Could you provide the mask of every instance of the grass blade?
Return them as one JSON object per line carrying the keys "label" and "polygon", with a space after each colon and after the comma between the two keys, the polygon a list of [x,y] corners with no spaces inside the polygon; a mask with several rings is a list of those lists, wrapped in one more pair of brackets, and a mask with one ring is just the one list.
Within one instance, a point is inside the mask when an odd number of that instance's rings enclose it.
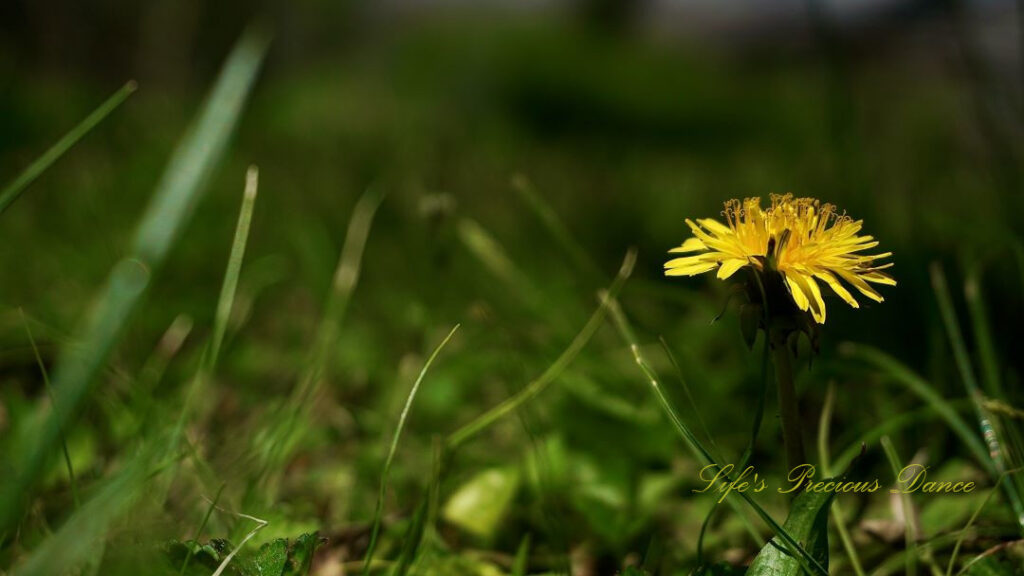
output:
{"label": "grass blade", "polygon": [[97,108],[42,155],[27,167],[10,183],[0,193],[0,215],[4,212],[35,180],[83,137],[125,101],[137,89],[137,85],[134,81],[130,81]]}
{"label": "grass blade", "polygon": [[316,385],[323,377],[326,371],[328,357],[337,337],[338,331],[357,285],[361,269],[363,256],[376,212],[384,200],[385,194],[378,189],[372,187],[361,196],[354,209],[350,219],[338,264],[334,274],[332,288],[325,305],[323,319],[319,326],[312,358],[310,364],[310,369],[304,377],[305,384],[296,390],[296,399],[301,401],[313,391],[303,389]]}
{"label": "grass blade", "polygon": [[[1000,477],[988,493],[983,501],[975,510],[964,527],[960,531],[958,535],[947,567],[946,576],[952,575],[955,562],[964,539],[977,518],[998,490],[1003,477]],[[1018,470],[1005,472],[1004,475],[1013,474],[1020,471]]]}
{"label": "grass blade", "polygon": [[[905,575],[916,576],[918,552],[916,528],[914,518],[913,505],[909,494],[902,492],[900,496],[905,532],[905,539],[908,552],[905,559]],[[899,482],[903,466],[889,437],[884,435],[881,440],[881,444],[894,474],[895,482]]]}
{"label": "grass blade", "polygon": [[202,191],[204,183],[223,154],[230,134],[238,118],[267,46],[267,38],[259,33],[248,33],[240,41],[225,64],[214,88],[192,130],[179,144],[144,216],[129,256],[115,265],[105,286],[79,334],[80,347],[64,350],[58,360],[53,379],[56,398],[52,411],[43,411],[26,437],[26,449],[18,461],[10,463],[19,474],[0,485],[0,530],[10,527],[19,516],[26,497],[59,439],[61,430],[66,427],[86,397],[96,376],[120,338],[131,315],[138,306],[150,282],[152,270],[159,268]]}
{"label": "grass blade", "polygon": [[95,552],[112,525],[143,492],[139,489],[146,477],[147,456],[139,456],[111,480],[106,482],[102,488],[64,523],[57,532],[40,543],[32,552],[30,557],[13,573],[17,576],[49,576],[69,573],[94,557]]}
{"label": "grass blade", "polygon": [[308,407],[308,402],[327,373],[327,361],[336,341],[344,316],[356,287],[361,269],[362,259],[376,212],[384,198],[384,194],[372,186],[359,199],[350,218],[345,240],[333,278],[331,290],[326,299],[323,317],[319,324],[310,358],[286,404],[281,407],[283,417],[275,422],[275,428],[268,433],[266,441],[258,449],[263,459],[261,477],[267,477],[275,466],[281,463],[295,444],[297,424]]}
{"label": "grass blade", "polygon": [[939,395],[929,383],[893,357],[878,349],[863,344],[843,343],[842,352],[848,356],[859,359],[873,366],[923,400],[934,409],[966,446],[979,463],[990,473],[995,472],[984,445],[963,418],[958,414],[949,401]]}
{"label": "grass blade", "polygon": [[937,264],[933,264],[931,271],[932,283],[935,291],[941,314],[954,353],[954,357],[969,397],[972,402],[982,436],[986,443],[994,472],[993,479],[998,476],[1016,517],[1019,526],[1024,532],[1024,504],[1016,486],[1005,473],[1008,469],[1002,444],[992,422],[992,416],[984,404],[984,399],[977,382],[965,341],[961,332],[944,273]]}
{"label": "grass blade", "polygon": [[[28,322],[23,310],[19,309],[29,341],[31,345],[36,361],[43,379],[45,388],[51,404],[55,403],[54,395],[48,373],[39,351]],[[65,436],[63,429],[59,430],[60,442],[72,492],[73,500],[76,509],[81,507],[77,483]]]}
{"label": "grass blade", "polygon": [[238,220],[226,271],[217,305],[214,322],[208,368],[212,369],[216,364],[232,309],[252,218],[253,211],[258,189],[258,167],[250,166],[247,172],[242,204]]}
{"label": "grass blade", "polygon": [[[819,422],[818,441],[819,462],[823,473],[825,477],[832,477],[832,473],[830,459],[829,442],[831,422],[835,404],[835,385],[830,382]],[[837,498],[832,504],[830,512],[844,549],[857,576],[865,576],[861,563],[846,526],[845,515],[840,502]]]}
{"label": "grass blade", "polygon": [[[227,484],[221,484],[214,498],[211,502],[197,530],[193,539],[193,543],[198,543],[207,524]],[[195,550],[194,546],[190,546],[179,572],[179,576],[184,576],[186,570]]]}
{"label": "grass blade", "polygon": [[[658,376],[640,353],[640,349],[632,329],[618,304],[609,296],[604,299],[608,304],[610,314],[616,326],[632,351],[637,364],[646,377],[659,402],[675,428],[694,453],[695,457],[704,465],[718,464],[713,457],[681,419],[671,401],[664,392]],[[828,571],[789,534],[759,505],[746,492],[729,492],[727,497],[738,494],[773,531],[784,543],[792,555],[796,557],[805,570],[812,568],[819,574],[827,575]],[[724,480],[731,481],[728,475],[723,475]]]}
{"label": "grass blade", "polygon": [[554,209],[535,188],[533,184],[525,175],[517,174],[512,179],[512,187],[536,214],[551,235],[573,261],[578,270],[587,274],[589,278],[598,279],[602,277],[601,271],[577,240]]}
{"label": "grass blade", "polygon": [[997,357],[992,340],[991,330],[988,320],[985,304],[980,285],[980,272],[976,271],[968,275],[964,288],[964,294],[972,324],[972,330],[978,351],[983,384],[988,395],[995,398],[1005,398],[1002,387]]}
{"label": "grass blade", "polygon": [[380,528],[389,475],[393,460],[413,402],[424,377],[437,356],[454,335],[459,328],[458,323],[436,348],[425,363],[411,389],[398,421],[383,468],[371,535],[364,563],[363,575],[369,574],[373,556]]}
{"label": "grass blade", "polygon": [[636,252],[632,249],[626,254],[617,276],[608,289],[609,297],[603,298],[597,309],[571,343],[547,370],[528,384],[524,389],[457,430],[446,439],[446,447],[452,451],[477,434],[533,398],[539,394],[565,370],[601,326],[608,311],[610,302],[618,293],[630,275],[636,262]]}

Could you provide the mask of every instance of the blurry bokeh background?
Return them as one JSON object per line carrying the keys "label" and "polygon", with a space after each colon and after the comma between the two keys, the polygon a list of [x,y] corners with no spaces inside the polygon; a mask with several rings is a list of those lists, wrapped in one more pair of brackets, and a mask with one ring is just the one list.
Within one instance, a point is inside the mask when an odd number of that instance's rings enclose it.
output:
{"label": "blurry bokeh background", "polygon": [[[387,194],[369,236],[360,282],[331,357],[331,384],[309,425],[316,433],[260,505],[286,534],[292,524],[329,531],[371,519],[380,460],[418,362],[457,321],[464,327],[426,382],[399,454],[389,512],[399,519],[412,511],[431,461],[431,436],[448,432],[522,387],[552,361],[582,325],[630,246],[639,249],[638,268],[621,299],[654,354],[659,334],[677,351],[710,433],[728,454],[743,449],[757,385],[757,361],[740,339],[734,307],[711,323],[726,304],[727,287],[711,278],[665,279],[661,272],[667,250],[689,235],[683,218],[719,215],[724,199],[789,192],[836,203],[893,253],[898,287],[883,291],[887,301],[853,310],[831,299],[821,358],[800,376],[810,431],[829,380],[839,385],[834,434],[848,441],[888,416],[918,407],[920,402],[844,364],[836,351],[845,340],[871,342],[920,372],[945,396],[962,396],[929,280],[931,262],[944,266],[959,306],[965,275],[980,275],[1007,391],[1020,387],[1024,189],[1021,7],[1001,0],[681,0],[266,2],[8,0],[0,4],[0,179],[8,180],[124,82],[137,79],[139,91],[47,173],[0,219],[0,375],[4,412],[0,432],[43,393],[17,307],[31,318],[48,361],[68,339],[113,263],[121,256],[169,155],[234,41],[252,21],[263,21],[274,33],[273,45],[231,150],[116,356],[75,435],[84,477],[101,477],[125,445],[112,418],[137,372],[173,319],[185,313],[194,323],[193,334],[156,395],[172,407],[193,369],[213,312],[231,242],[246,165],[260,166],[260,193],[228,343],[198,436],[239,507],[249,473],[245,442],[271,404],[292,391],[316,328],[353,207],[363,191],[376,187]],[[519,497],[547,512],[522,507],[497,534],[494,548],[513,553],[522,532],[542,526],[571,543],[593,541],[598,558],[622,558],[658,540],[685,558],[704,514],[688,514],[692,468],[613,331],[606,330],[556,388],[462,455],[452,486],[486,466],[518,466],[537,445],[556,442],[572,479],[560,486],[556,461],[551,499]],[[586,252],[586,264],[563,251],[512,180],[527,179]],[[963,455],[948,431],[923,425],[902,432],[905,455],[927,446],[936,462]],[[637,513],[630,496],[651,470],[670,477],[676,499]],[[183,496],[163,521],[169,535],[183,535],[206,504]],[[773,412],[768,413],[760,463],[769,470],[780,470]],[[481,258],[469,245],[479,229],[495,240],[511,264]],[[743,547],[741,535],[717,545]]]}

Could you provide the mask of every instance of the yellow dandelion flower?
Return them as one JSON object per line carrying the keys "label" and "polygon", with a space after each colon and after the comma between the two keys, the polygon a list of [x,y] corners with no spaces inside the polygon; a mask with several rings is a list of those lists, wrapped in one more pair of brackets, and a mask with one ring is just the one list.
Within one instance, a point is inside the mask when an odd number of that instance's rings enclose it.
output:
{"label": "yellow dandelion flower", "polygon": [[891,267],[892,263],[876,265],[874,261],[891,256],[891,252],[869,255],[860,253],[879,245],[872,236],[859,235],[863,222],[836,212],[835,206],[810,198],[797,198],[787,195],[771,195],[771,207],[762,210],[760,198],[727,201],[723,212],[726,224],[714,219],[685,220],[694,235],[669,253],[695,253],[670,260],[665,265],[667,276],[691,276],[717,269],[717,278],[726,279],[748,265],[759,272],[768,269],[780,272],[795,305],[812,316],[817,323],[825,323],[826,312],[819,282],[823,282],[852,307],[860,307],[844,283],[848,284],[865,296],[880,303],[884,299],[870,284],[896,285],[896,281],[881,270]]}

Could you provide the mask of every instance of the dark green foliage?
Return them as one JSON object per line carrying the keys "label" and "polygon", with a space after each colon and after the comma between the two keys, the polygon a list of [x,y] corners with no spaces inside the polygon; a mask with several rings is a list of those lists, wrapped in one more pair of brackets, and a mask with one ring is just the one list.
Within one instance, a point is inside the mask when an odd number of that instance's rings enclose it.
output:
{"label": "dark green foliage", "polygon": [[[226,567],[223,574],[235,576],[305,576],[309,573],[316,549],[325,541],[315,532],[303,534],[294,539],[278,538],[264,544],[255,551],[247,555],[244,550],[239,552]],[[186,572],[189,576],[208,576],[217,570],[234,549],[229,541],[221,539],[212,539],[204,545],[191,540],[183,542],[174,542],[167,545],[166,556],[170,569],[177,572],[191,548],[192,558]]]}
{"label": "dark green foliage", "polygon": [[[829,565],[829,552],[828,529],[829,507],[835,496],[834,492],[809,492],[801,492],[793,501],[783,528],[807,550],[812,557],[826,569]],[[747,571],[747,576],[795,576],[805,572],[800,558],[786,549],[786,544],[777,537],[764,546]]]}

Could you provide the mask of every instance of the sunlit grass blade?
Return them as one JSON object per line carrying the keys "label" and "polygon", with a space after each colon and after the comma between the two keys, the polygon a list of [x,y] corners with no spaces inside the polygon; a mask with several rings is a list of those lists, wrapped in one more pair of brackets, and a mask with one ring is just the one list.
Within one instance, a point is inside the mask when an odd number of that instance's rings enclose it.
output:
{"label": "sunlit grass blade", "polygon": [[[610,314],[614,323],[634,355],[634,359],[647,381],[666,414],[677,431],[702,465],[719,465],[679,416],[673,404],[663,390],[660,379],[651,366],[641,354],[639,345],[634,333],[619,305],[608,295],[605,299],[608,304]],[[810,554],[780,525],[758,504],[747,493],[734,491],[728,494],[727,498],[736,495],[743,499],[783,542],[804,569],[810,571],[811,568],[819,574],[828,575],[827,570]],[[726,481],[732,481],[728,475],[722,475]]]}
{"label": "sunlit grass blade", "polygon": [[[835,385],[830,383],[826,395],[819,422],[818,439],[819,464],[825,477],[832,477],[829,444],[831,422],[835,404]],[[855,547],[846,526],[845,516],[840,500],[832,502],[830,513],[844,549],[857,576],[864,576],[864,571]]]}
{"label": "sunlit grass blade", "polygon": [[308,408],[309,400],[327,375],[329,356],[335,344],[346,312],[358,283],[363,257],[375,215],[385,196],[377,187],[371,187],[360,197],[350,217],[345,240],[334,274],[330,291],[326,296],[323,314],[319,323],[310,355],[295,387],[286,402],[281,408],[280,417],[257,448],[262,455],[262,471],[259,477],[265,477],[288,456],[296,440],[297,425]]}
{"label": "sunlit grass blade", "polygon": [[327,359],[337,339],[337,335],[357,285],[361,271],[363,257],[376,212],[385,198],[385,194],[378,188],[372,186],[361,196],[354,209],[347,228],[345,241],[334,274],[331,290],[325,303],[323,316],[319,325],[311,358],[301,386],[296,389],[293,400],[301,402],[312,393],[312,389],[324,376],[327,369]]}
{"label": "sunlit grass blade", "polygon": [[13,203],[17,200],[27,187],[83,137],[125,101],[137,89],[137,84],[133,81],[129,81],[63,137],[42,155],[22,171],[16,178],[0,191],[0,215]]}
{"label": "sunlit grass blade", "polygon": [[495,276],[500,283],[508,288],[507,292],[514,294],[530,312],[539,316],[545,316],[548,323],[557,323],[559,328],[567,328],[564,316],[554,316],[547,313],[547,298],[530,279],[528,275],[516,264],[505,249],[495,237],[476,221],[469,218],[462,218],[457,224],[458,237],[472,255],[477,258],[483,268]]}
{"label": "sunlit grass blade", "polygon": [[531,541],[531,537],[528,532],[522,539],[515,555],[510,572],[510,576],[526,576],[528,567]]}
{"label": "sunlit grass blade", "polygon": [[[695,400],[679,363],[664,337],[658,337],[663,349],[671,364],[686,398],[690,405],[691,409],[710,448],[709,449],[713,456],[719,457],[718,449],[707,425]],[[753,437],[753,443],[756,443],[757,430],[759,430],[760,417],[756,417],[755,431]]]}
{"label": "sunlit grass blade", "polygon": [[1021,471],[1019,469],[1006,472],[997,480],[989,491],[985,498],[972,514],[965,526],[959,532],[946,571],[946,576],[952,575],[956,560],[965,537],[979,515],[999,489],[1003,476],[1017,473]]}
{"label": "sunlit grass blade", "polygon": [[[863,447],[877,442],[884,436],[920,423],[942,417],[930,404],[921,408],[896,415],[859,434],[832,462],[832,469],[845,470],[862,451]],[[949,401],[949,406],[955,411],[962,407],[966,407],[967,402],[964,398],[959,400]]]}
{"label": "sunlit grass blade", "polygon": [[[27,319],[24,314],[24,310],[18,309],[21,314],[25,329],[39,369],[44,382],[44,386],[51,403],[54,403],[54,396],[51,384],[47,370],[40,354]],[[67,444],[66,437],[63,430],[59,430],[59,437],[72,494],[75,508],[79,508],[81,504],[79,496],[78,486]]]}
{"label": "sunlit grass blade", "polygon": [[263,529],[269,525],[269,521],[249,515],[216,508],[241,518],[246,519],[256,523],[256,525],[223,560],[212,576],[221,576],[231,562],[242,548]]}
{"label": "sunlit grass blade", "polygon": [[938,394],[933,386],[893,357],[878,349],[864,344],[844,343],[841,348],[842,352],[848,356],[859,359],[873,366],[889,377],[892,381],[902,386],[923,400],[939,415],[966,446],[978,462],[990,473],[995,475],[995,471],[984,445],[964,419],[956,412],[951,402]]}
{"label": "sunlit grass blade", "polygon": [[[211,502],[193,538],[193,543],[198,543],[212,514],[218,503],[226,485],[222,483],[214,498]],[[194,553],[195,547],[189,546],[188,551],[179,572],[179,576],[184,576],[185,572]]]}
{"label": "sunlit grass blade", "polygon": [[198,369],[191,381],[187,390],[183,408],[179,412],[177,424],[169,444],[169,451],[175,451],[191,412],[193,401],[213,373],[231,314],[246,247],[253,211],[258,190],[258,169],[251,165],[246,175],[243,197],[235,232],[214,316],[212,336],[203,352]]}
{"label": "sunlit grass blade", "polygon": [[144,215],[128,256],[115,265],[78,337],[79,345],[63,351],[58,359],[53,377],[56,402],[50,411],[45,410],[26,438],[26,449],[18,461],[10,464],[19,473],[13,478],[6,478],[0,490],[0,530],[7,528],[19,517],[22,507],[60,436],[60,430],[68,424],[86,397],[96,376],[117,343],[148,287],[153,271],[160,267],[203,189],[203,185],[222,156],[265,53],[268,40],[262,33],[250,32],[238,44],[227,61],[201,113],[187,136],[179,143]]}
{"label": "sunlit grass blade", "polygon": [[609,298],[603,298],[596,310],[582,329],[557,359],[539,376],[528,384],[518,393],[458,429],[447,438],[445,443],[448,450],[454,450],[471,438],[505,416],[513,412],[525,403],[537,396],[563,372],[589,341],[603,323],[608,309],[610,299],[615,297],[631,274],[636,261],[636,251],[630,250],[626,255],[616,277],[608,289]]}
{"label": "sunlit grass blade", "polygon": [[972,324],[972,331],[978,352],[982,377],[982,382],[987,394],[994,398],[1004,398],[1000,374],[999,364],[992,339],[992,335],[980,282],[980,272],[976,270],[967,276],[964,287],[964,294]]}
{"label": "sunlit grass blade", "polygon": [[387,491],[387,485],[393,461],[414,400],[421,384],[427,372],[440,352],[451,339],[459,328],[458,323],[434,350],[422,368],[409,393],[395,429],[382,471],[377,503],[363,570],[364,576],[369,574],[382,519],[384,503]]}
{"label": "sunlit grass blade", "polygon": [[[917,534],[913,506],[910,495],[906,493],[901,493],[900,498],[904,525],[906,546],[908,551],[905,560],[905,575],[914,576],[917,571],[917,560],[919,554],[917,548]],[[895,448],[888,436],[884,436],[881,440],[881,444],[892,469],[895,483],[899,481],[904,466],[896,453]]]}
{"label": "sunlit grass blade", "polygon": [[140,487],[146,479],[146,464],[150,458],[140,455],[108,481],[53,534],[38,545],[23,564],[14,572],[14,576],[50,576],[69,573],[95,557],[94,553],[109,531],[111,526],[141,495]]}
{"label": "sunlit grass blade", "polygon": [[1005,473],[1008,468],[1002,443],[993,424],[993,418],[985,406],[984,397],[979,388],[964,338],[959,325],[944,273],[937,264],[933,264],[931,271],[932,283],[960,375],[972,403],[981,433],[988,449],[988,454],[994,470],[993,479],[998,476],[1020,527],[1024,532],[1024,503],[1017,487]]}
{"label": "sunlit grass blade", "polygon": [[250,166],[247,172],[242,204],[231,249],[228,263],[217,305],[210,345],[209,368],[216,366],[232,310],[250,228],[258,187],[258,170],[256,166]]}
{"label": "sunlit grass blade", "polygon": [[602,277],[600,269],[594,262],[573,235],[555,210],[537,190],[531,181],[524,174],[517,174],[512,179],[512,187],[535,213],[555,240],[572,260],[577,269],[596,280]]}

